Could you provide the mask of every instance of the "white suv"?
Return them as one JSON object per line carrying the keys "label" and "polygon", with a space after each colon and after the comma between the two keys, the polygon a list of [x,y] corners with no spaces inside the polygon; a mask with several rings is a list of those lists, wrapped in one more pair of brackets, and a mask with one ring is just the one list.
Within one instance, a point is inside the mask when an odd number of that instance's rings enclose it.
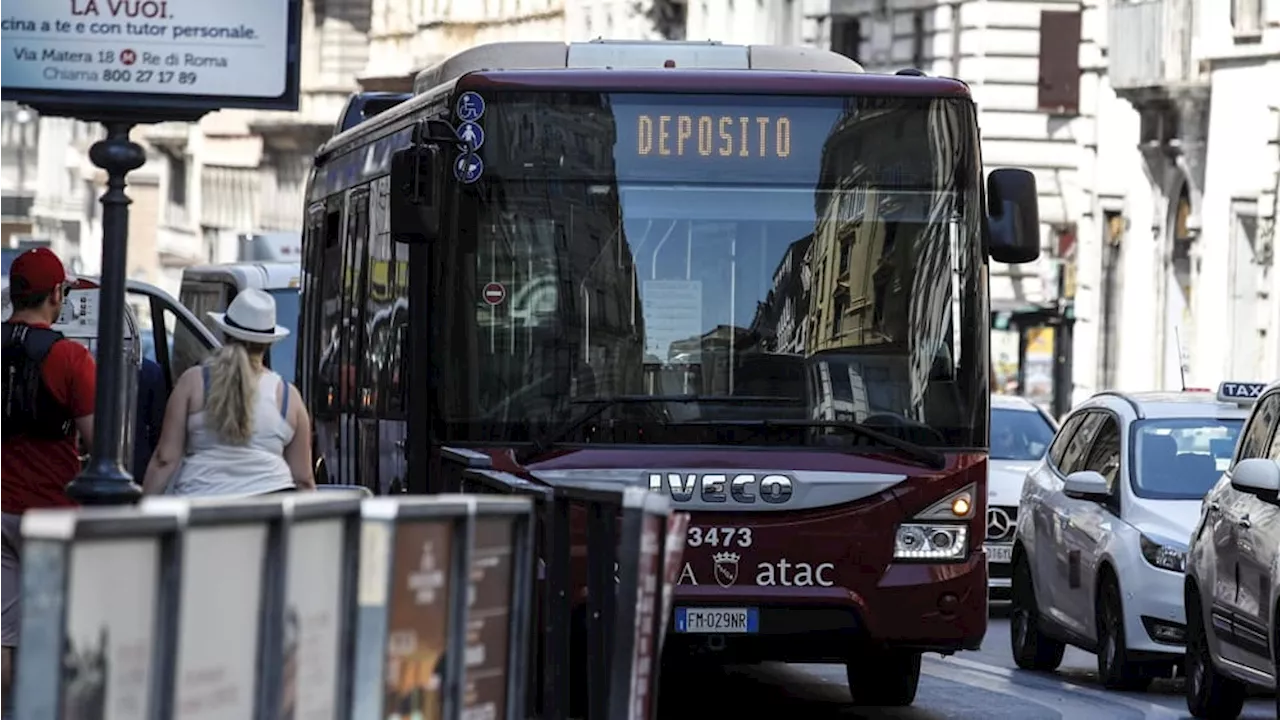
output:
{"label": "white suv", "polygon": [[1170,675],[1183,656],[1185,635],[1182,589],[1185,555],[1202,499],[1228,465],[1248,408],[1222,401],[1209,392],[1157,392],[1124,394],[1104,391],[1075,408],[1062,424],[1046,456],[1028,473],[1022,491],[1012,557],[1011,648],[1018,667],[1048,671],[1059,667],[1067,643],[1097,654],[1099,678],[1108,689],[1144,689],[1154,677]]}
{"label": "white suv", "polygon": [[1058,427],[1050,416],[1028,400],[1019,396],[991,395],[990,447],[988,469],[987,533],[985,547],[988,563],[989,587],[989,602],[1009,601],[1012,548],[1020,496],[1026,474],[1045,455]]}
{"label": "white suv", "polygon": [[1194,531],[1187,559],[1185,601],[1188,612],[1186,689],[1188,709],[1196,718],[1231,719],[1240,715],[1249,685],[1276,688],[1277,712],[1280,716],[1280,563],[1280,413],[1280,381],[1267,386],[1253,383],[1231,383],[1234,395],[1259,398],[1236,450],[1233,463],[1205,498],[1200,520]]}

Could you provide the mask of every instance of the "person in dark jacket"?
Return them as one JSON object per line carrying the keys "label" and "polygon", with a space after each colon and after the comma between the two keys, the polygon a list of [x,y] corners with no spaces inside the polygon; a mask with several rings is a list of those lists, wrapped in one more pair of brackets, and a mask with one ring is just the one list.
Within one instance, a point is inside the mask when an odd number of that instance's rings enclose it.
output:
{"label": "person in dark jacket", "polygon": [[163,370],[157,362],[144,357],[140,368],[135,426],[134,456],[132,470],[134,480],[140,484],[145,475],[147,467],[160,438],[168,396],[168,392]]}

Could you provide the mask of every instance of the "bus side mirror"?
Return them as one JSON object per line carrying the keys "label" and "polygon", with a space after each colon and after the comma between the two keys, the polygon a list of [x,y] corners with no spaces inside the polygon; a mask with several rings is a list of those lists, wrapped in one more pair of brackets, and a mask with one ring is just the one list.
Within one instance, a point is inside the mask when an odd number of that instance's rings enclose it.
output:
{"label": "bus side mirror", "polygon": [[411,146],[394,151],[391,160],[389,202],[390,232],[394,241],[410,244],[430,243],[438,237],[440,220],[439,205],[436,200],[435,172],[437,168],[437,149],[427,146]]}
{"label": "bus side mirror", "polygon": [[1036,183],[1034,175],[1026,170],[1003,168],[991,171],[987,184],[989,247],[990,257],[997,262],[1011,264],[1021,264],[1035,261],[1040,253],[1038,202]]}

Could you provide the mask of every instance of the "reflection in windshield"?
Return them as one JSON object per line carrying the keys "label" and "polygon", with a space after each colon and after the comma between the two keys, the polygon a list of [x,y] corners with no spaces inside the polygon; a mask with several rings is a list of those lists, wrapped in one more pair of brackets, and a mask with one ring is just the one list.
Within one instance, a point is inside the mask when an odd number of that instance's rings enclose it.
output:
{"label": "reflection in windshield", "polygon": [[[979,330],[987,321],[985,265],[978,233],[977,170],[966,142],[975,134],[970,103],[950,99],[655,95],[580,93],[512,94],[487,97],[484,177],[465,189],[454,228],[479,228],[442,245],[431,307],[438,339],[450,349],[437,378],[439,426],[450,440],[523,440],[572,416],[571,400],[614,395],[787,395],[795,404],[645,404],[614,408],[579,433],[594,442],[734,442],[729,429],[678,427],[680,420],[816,419],[853,420],[933,446],[980,447],[986,434],[987,361]],[[816,431],[791,429],[775,441],[791,443]]]}
{"label": "reflection in windshield", "polygon": [[1003,460],[1032,461],[1041,459],[1052,441],[1055,431],[1043,415],[1035,410],[993,409],[991,413],[990,440],[990,460]]}
{"label": "reflection in windshield", "polygon": [[1239,420],[1218,420],[1207,418],[1140,420],[1135,424],[1133,442],[1134,449],[1132,470],[1134,491],[1140,498],[1201,500],[1229,466],[1243,422]]}

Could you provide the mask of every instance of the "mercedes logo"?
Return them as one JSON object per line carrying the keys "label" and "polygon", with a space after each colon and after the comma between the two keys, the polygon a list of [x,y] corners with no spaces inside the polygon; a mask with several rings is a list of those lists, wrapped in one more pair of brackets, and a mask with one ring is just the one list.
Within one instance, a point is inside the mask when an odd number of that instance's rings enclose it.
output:
{"label": "mercedes logo", "polygon": [[987,540],[993,542],[1005,542],[1011,540],[1015,529],[1014,523],[1008,512],[1000,507],[989,507],[987,514]]}

